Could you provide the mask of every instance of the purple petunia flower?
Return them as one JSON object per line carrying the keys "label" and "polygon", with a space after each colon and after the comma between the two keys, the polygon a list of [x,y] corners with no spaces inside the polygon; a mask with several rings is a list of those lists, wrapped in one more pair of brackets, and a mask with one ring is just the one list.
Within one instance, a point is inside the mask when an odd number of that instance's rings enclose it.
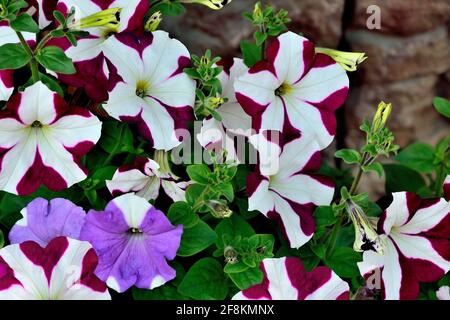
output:
{"label": "purple petunia flower", "polygon": [[57,237],[64,236],[74,239],[79,239],[81,229],[83,225],[86,216],[85,211],[68,200],[59,198],[48,201],[42,198],[37,198],[27,205],[21,212],[23,218],[14,225],[9,234],[9,239],[12,244],[21,243],[27,241],[36,241],[40,246],[44,247],[53,239]]}
{"label": "purple petunia flower", "polygon": [[180,245],[183,229],[181,225],[173,226],[164,214],[155,208],[144,199],[131,193],[116,198],[108,203],[104,211],[100,212],[92,210],[88,213],[85,223],[81,231],[81,239],[91,242],[99,257],[99,265],[96,271],[97,276],[107,283],[109,287],[122,293],[134,285],[139,288],[152,289],[162,285],[176,277],[176,271],[167,264],[167,260],[173,260]]}

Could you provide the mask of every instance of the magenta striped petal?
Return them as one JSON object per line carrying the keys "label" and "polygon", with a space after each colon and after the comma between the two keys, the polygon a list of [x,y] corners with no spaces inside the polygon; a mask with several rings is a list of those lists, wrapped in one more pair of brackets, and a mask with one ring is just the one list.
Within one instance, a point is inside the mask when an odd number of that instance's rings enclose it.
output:
{"label": "magenta striped petal", "polygon": [[85,179],[87,175],[85,169],[80,166],[79,159],[87,153],[99,140],[101,133],[101,122],[86,109],[73,107],[69,109],[65,101],[40,81],[12,97],[7,105],[8,113],[0,118],[0,189],[16,194],[23,195],[31,194],[43,184],[52,190],[58,191],[66,188]]}
{"label": "magenta striped petal", "polygon": [[385,211],[379,221],[379,231],[384,253],[380,255],[373,252],[364,252],[363,261],[358,264],[362,275],[367,276],[371,275],[375,269],[380,269],[383,297],[388,300],[409,299],[416,299],[419,293],[419,282],[433,282],[438,280],[450,270],[450,203],[443,199],[432,199],[422,200],[414,194],[405,192],[393,193],[393,202]]}
{"label": "magenta striped petal", "polygon": [[233,300],[349,300],[349,285],[341,279],[330,269],[326,267],[318,267],[310,272],[307,272],[301,260],[297,258],[285,257],[286,258],[266,259],[261,263],[260,269],[264,272],[264,278],[262,283],[240,292],[233,297]]}
{"label": "magenta striped petal", "polygon": [[349,86],[349,80],[344,69],[329,57],[321,54],[315,55],[314,45],[307,39],[291,32],[287,32],[274,40],[267,50],[267,60],[256,64],[244,75],[238,78],[235,84],[236,95],[237,99],[247,113],[253,117],[253,127],[257,130],[271,130],[300,132],[305,135],[313,135],[318,142],[321,150],[325,148],[332,142],[336,129],[336,123],[334,111],[342,105],[347,97]]}
{"label": "magenta striped petal", "polygon": [[58,237],[49,242],[47,246],[43,248],[34,242],[30,241],[19,244],[10,245],[0,250],[0,299],[15,300],[106,300],[111,299],[105,283],[99,280],[94,274],[98,261],[97,256],[89,243],[62,237]]}
{"label": "magenta striped petal", "polygon": [[[264,135],[257,135],[249,138],[259,152],[260,159],[258,173],[253,173],[247,177],[247,189],[249,196],[249,209],[259,211],[268,217],[278,221],[292,248],[299,248],[311,239],[315,230],[315,224],[312,214],[316,206],[323,205],[329,205],[333,197],[334,191],[333,184],[328,180],[313,173],[320,167],[320,159],[319,148],[312,138],[305,136],[294,140],[284,145],[280,155],[276,157],[278,145],[265,139]],[[268,161],[263,161],[261,157],[267,157]]]}
{"label": "magenta striped petal", "polygon": [[189,53],[183,44],[176,40],[169,37],[168,33],[161,31],[157,31],[152,34],[137,37],[130,34],[121,34],[111,37],[105,42],[103,51],[108,60],[116,67],[121,79],[110,92],[108,101],[104,106],[106,111],[113,117],[119,120],[136,123],[142,135],[152,143],[155,149],[162,150],[170,150],[180,144],[178,129],[186,128],[188,120],[193,118],[192,109],[195,99],[195,82],[181,71],[190,64]]}

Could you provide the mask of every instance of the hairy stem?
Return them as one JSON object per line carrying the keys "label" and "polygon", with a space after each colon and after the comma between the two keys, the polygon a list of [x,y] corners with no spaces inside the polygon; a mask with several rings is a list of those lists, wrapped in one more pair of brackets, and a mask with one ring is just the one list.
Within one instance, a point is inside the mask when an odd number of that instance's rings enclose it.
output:
{"label": "hairy stem", "polygon": [[35,58],[35,56],[33,52],[27,42],[23,36],[21,32],[16,31],[16,33],[19,39],[22,46],[27,53],[31,58],[29,63],[31,71],[33,83],[35,83],[39,81],[40,80],[38,67],[38,63]]}

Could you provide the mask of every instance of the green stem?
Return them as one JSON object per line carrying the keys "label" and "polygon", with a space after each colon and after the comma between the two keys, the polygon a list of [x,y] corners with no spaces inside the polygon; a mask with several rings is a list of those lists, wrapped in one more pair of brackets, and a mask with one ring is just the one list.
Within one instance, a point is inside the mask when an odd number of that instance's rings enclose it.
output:
{"label": "green stem", "polygon": [[33,83],[35,83],[39,81],[40,80],[38,67],[38,63],[35,58],[35,56],[33,52],[27,42],[23,36],[21,32],[16,31],[16,33],[19,39],[22,46],[27,53],[31,58],[29,63],[31,71]]}
{"label": "green stem", "polygon": [[47,44],[53,37],[49,31],[42,39],[36,47],[34,51],[35,54]]}
{"label": "green stem", "polygon": [[108,156],[103,163],[103,167],[109,165],[112,160],[117,153],[118,150],[122,142],[123,130],[123,126],[120,127],[119,138],[112,151]]}
{"label": "green stem", "polygon": [[366,153],[364,153],[363,157],[359,166],[357,175],[356,176],[349,191],[349,194],[352,195],[357,191],[357,188],[359,184],[362,177],[363,172],[364,172],[362,168],[366,163],[368,159],[368,154]]}
{"label": "green stem", "polygon": [[202,206],[206,205],[205,201],[203,199],[205,194],[209,193],[211,190],[209,185],[206,186],[206,187],[198,198],[197,200],[192,207],[192,210],[196,213]]}
{"label": "green stem", "polygon": [[441,197],[443,193],[443,186],[446,176],[446,171],[448,159],[449,155],[445,155],[443,160],[441,164],[438,168],[436,172],[435,189],[435,196],[437,197]]}

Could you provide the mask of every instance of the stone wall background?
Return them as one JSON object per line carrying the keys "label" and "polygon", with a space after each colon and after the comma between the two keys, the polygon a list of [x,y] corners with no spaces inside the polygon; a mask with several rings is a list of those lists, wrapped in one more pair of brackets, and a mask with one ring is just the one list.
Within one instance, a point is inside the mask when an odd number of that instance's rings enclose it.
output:
{"label": "stone wall background", "polygon": [[[363,137],[358,128],[364,117],[370,117],[380,100],[393,103],[394,109],[390,125],[396,135],[398,144],[403,147],[414,141],[419,140],[434,144],[440,139],[450,133],[450,122],[435,112],[432,106],[432,98],[437,95],[450,98],[450,0],[273,0],[268,2],[288,10],[293,21],[290,26],[293,31],[300,32],[321,46],[346,50],[366,52],[369,58],[356,73],[351,75],[351,88],[349,98],[339,117],[340,130],[343,134],[337,142],[339,148],[346,147],[359,147],[363,142]],[[206,48],[211,48],[214,54],[225,57],[239,54],[239,44],[242,39],[251,37],[253,30],[251,24],[241,17],[242,12],[251,11],[256,1],[250,0],[235,0],[224,9],[214,12],[200,6],[188,6],[188,11],[182,16],[166,22],[164,27],[185,43],[193,53],[201,54]],[[378,5],[381,9],[381,30],[370,30],[365,26],[369,16],[366,12],[369,5]],[[378,178],[365,178],[361,189],[379,195],[383,193],[383,183]],[[327,152],[333,155],[335,145]]]}

